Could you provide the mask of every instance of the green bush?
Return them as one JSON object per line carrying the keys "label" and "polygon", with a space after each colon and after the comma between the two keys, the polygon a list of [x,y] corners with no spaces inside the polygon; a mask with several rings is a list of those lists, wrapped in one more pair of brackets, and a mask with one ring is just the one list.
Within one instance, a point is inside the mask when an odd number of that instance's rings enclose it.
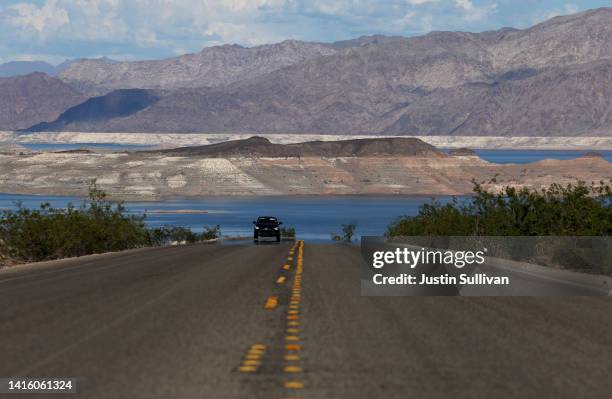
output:
{"label": "green bush", "polygon": [[205,239],[217,238],[220,230],[219,226],[208,228],[201,234],[194,233],[189,229],[179,227],[148,229],[144,223],[146,215],[127,215],[123,203],[108,200],[105,193],[92,183],[89,193],[89,198],[79,208],[71,204],[65,209],[52,208],[48,203],[41,204],[40,209],[30,210],[17,203],[17,210],[5,210],[0,213],[0,262],[14,261],[27,262],[55,259],[122,250],[147,246],[164,245],[173,241],[193,243]]}
{"label": "green bush", "polygon": [[448,204],[434,203],[422,205],[417,216],[400,217],[388,227],[387,236],[523,236],[606,236],[612,234],[612,188],[602,182],[598,185],[581,183],[564,186],[556,184],[541,190],[507,187],[499,193],[493,193],[486,190],[479,184],[475,183],[474,190],[475,195],[469,200],[462,202],[455,199]]}
{"label": "green bush", "polygon": [[[605,240],[612,232],[612,189],[603,183],[588,186],[582,182],[575,185],[561,186],[556,184],[541,190],[506,188],[501,193],[492,193],[483,189],[481,185],[475,184],[473,198],[462,202],[455,200],[445,205],[435,202],[421,206],[417,216],[400,217],[388,227],[386,237],[403,237],[419,245],[460,250],[470,248],[476,243],[488,248],[492,256],[601,274],[612,274],[609,258],[610,254],[609,241]],[[572,239],[575,236],[602,238],[586,240],[587,245]],[[452,243],[446,242],[449,236],[453,236]],[[504,240],[498,237],[516,237]]]}
{"label": "green bush", "polygon": [[337,241],[348,242],[352,242],[352,240],[356,230],[356,224],[342,224],[342,234],[332,233],[332,240]]}
{"label": "green bush", "polygon": [[213,227],[204,226],[204,230],[199,236],[199,240],[213,240],[219,238],[221,233],[220,227],[221,226],[217,225]]}
{"label": "green bush", "polygon": [[199,236],[189,229],[182,227],[160,227],[148,231],[151,244],[157,246],[170,244],[175,242],[178,243],[194,243],[199,241]]}
{"label": "green bush", "polygon": [[285,238],[291,239],[295,239],[296,235],[296,233],[295,228],[291,227],[282,227],[280,230],[281,236]]}
{"label": "green bush", "polygon": [[41,205],[40,209],[34,210],[27,209],[19,204],[16,211],[3,211],[0,215],[0,239],[9,258],[24,261],[36,261],[120,250],[148,245],[149,239],[144,223],[144,216],[127,216],[122,203],[114,203],[107,200],[106,194],[92,184],[88,201],[78,208],[71,204],[65,209],[55,209],[47,203]]}

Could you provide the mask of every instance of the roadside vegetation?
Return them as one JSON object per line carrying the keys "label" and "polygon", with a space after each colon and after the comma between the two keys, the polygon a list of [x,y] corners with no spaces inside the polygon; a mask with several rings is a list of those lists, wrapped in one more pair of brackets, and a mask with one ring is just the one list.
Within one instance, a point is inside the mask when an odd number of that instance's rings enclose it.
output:
{"label": "roadside vegetation", "polygon": [[599,274],[612,275],[612,254],[610,250],[612,229],[612,188],[604,183],[588,185],[584,183],[564,186],[556,184],[541,190],[506,188],[501,192],[495,193],[486,190],[479,184],[475,184],[473,198],[464,201],[456,200],[446,204],[435,202],[421,206],[418,215],[400,217],[388,227],[387,237],[417,245],[458,250],[473,249],[475,245],[488,248],[490,256]]}
{"label": "roadside vegetation", "polygon": [[147,232],[150,240],[149,245],[158,246],[180,243],[193,243],[218,239],[220,235],[220,226],[218,225],[214,227],[204,227],[203,232],[199,233],[194,232],[190,229],[182,227],[163,227],[152,229],[148,229]]}
{"label": "roadside vegetation", "polygon": [[333,241],[342,242],[352,242],[357,227],[356,224],[352,223],[350,224],[342,224],[341,229],[342,232],[340,234],[336,233],[332,233],[331,237]]}
{"label": "roadside vegetation", "polygon": [[612,188],[604,183],[588,185],[582,182],[565,186],[556,184],[541,190],[507,187],[499,193],[490,192],[483,188],[481,184],[474,183],[474,195],[470,200],[462,201],[456,199],[446,204],[435,202],[421,206],[418,215],[401,217],[396,220],[388,227],[387,236],[571,236],[608,236],[612,234]]}
{"label": "roadside vegetation", "polygon": [[282,238],[290,240],[294,240],[296,236],[296,232],[295,228],[291,227],[281,227],[280,231],[281,235]]}
{"label": "roadside vegetation", "polygon": [[40,261],[87,255],[97,253],[110,252],[149,246],[158,246],[179,243],[193,243],[217,238],[220,234],[220,227],[205,228],[201,234],[182,227],[164,227],[151,229],[145,226],[146,215],[128,215],[122,202],[110,201],[104,192],[93,183],[90,187],[88,199],[79,206],[70,205],[64,209],[54,208],[47,203],[41,205],[39,209],[32,210],[25,208],[19,204],[16,210],[5,210],[0,213],[0,264]]}

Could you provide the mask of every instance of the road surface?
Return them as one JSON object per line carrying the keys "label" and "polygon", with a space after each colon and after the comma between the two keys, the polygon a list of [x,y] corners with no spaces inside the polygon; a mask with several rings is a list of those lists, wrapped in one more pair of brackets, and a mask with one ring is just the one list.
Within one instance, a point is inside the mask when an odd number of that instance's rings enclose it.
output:
{"label": "road surface", "polygon": [[[373,298],[360,296],[359,248],[346,245],[304,243],[303,251],[290,245],[201,245],[148,249],[17,268],[0,273],[0,377],[77,377],[78,392],[64,397],[93,398],[436,398],[610,398],[612,394],[612,298]],[[50,397],[21,394],[0,397]]]}

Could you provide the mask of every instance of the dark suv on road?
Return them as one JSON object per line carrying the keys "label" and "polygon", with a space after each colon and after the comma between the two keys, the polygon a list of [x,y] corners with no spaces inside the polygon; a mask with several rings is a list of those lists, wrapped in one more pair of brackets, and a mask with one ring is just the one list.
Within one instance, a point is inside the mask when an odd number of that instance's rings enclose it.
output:
{"label": "dark suv on road", "polygon": [[261,216],[255,221],[253,221],[254,227],[254,241],[257,242],[262,238],[275,238],[276,242],[280,242],[281,238],[281,234],[280,227],[282,224],[276,217],[266,216]]}

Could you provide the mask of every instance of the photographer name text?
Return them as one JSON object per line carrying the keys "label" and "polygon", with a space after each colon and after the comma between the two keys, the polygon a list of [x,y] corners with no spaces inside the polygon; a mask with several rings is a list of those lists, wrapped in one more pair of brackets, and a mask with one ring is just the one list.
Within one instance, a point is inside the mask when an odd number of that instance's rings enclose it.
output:
{"label": "photographer name text", "polygon": [[419,276],[404,274],[393,276],[385,276],[382,274],[375,274],[373,277],[374,284],[379,285],[510,285],[510,278],[506,276],[489,276],[483,273],[473,275],[461,274],[458,276],[452,276],[448,274],[437,276],[430,276],[423,274]]}

